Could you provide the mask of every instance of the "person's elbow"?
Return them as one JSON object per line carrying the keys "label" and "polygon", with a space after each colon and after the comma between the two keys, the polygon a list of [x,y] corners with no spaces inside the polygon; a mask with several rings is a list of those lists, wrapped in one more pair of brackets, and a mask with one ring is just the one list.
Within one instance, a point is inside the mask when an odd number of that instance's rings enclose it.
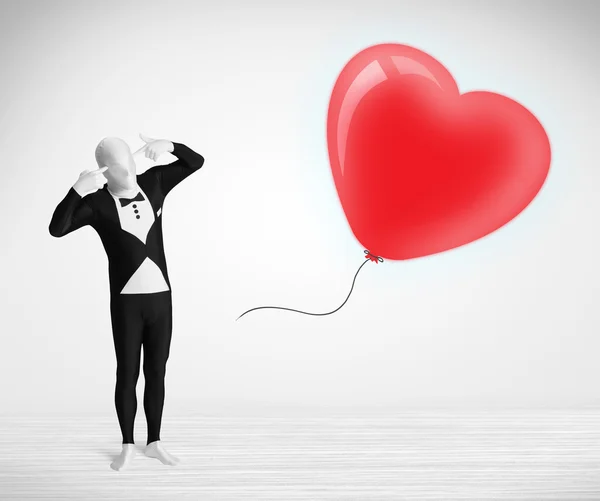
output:
{"label": "person's elbow", "polygon": [[190,164],[191,170],[195,171],[199,170],[204,164],[205,159],[204,158],[201,154],[197,154],[197,158]]}
{"label": "person's elbow", "polygon": [[65,232],[63,227],[62,229],[61,226],[52,221],[49,225],[49,231],[50,235],[54,237],[59,238],[65,235],[66,231]]}

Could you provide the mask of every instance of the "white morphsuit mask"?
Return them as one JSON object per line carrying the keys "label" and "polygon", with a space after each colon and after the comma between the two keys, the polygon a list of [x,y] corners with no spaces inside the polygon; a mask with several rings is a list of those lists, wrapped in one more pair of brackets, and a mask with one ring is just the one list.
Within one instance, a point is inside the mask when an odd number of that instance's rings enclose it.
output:
{"label": "white morphsuit mask", "polygon": [[110,192],[117,196],[134,196],[137,192],[138,188],[136,180],[136,166],[133,155],[127,143],[120,138],[112,137],[106,137],[98,145],[95,151],[95,156],[97,163],[100,168],[105,166],[109,168],[103,173],[107,180],[107,186]]}

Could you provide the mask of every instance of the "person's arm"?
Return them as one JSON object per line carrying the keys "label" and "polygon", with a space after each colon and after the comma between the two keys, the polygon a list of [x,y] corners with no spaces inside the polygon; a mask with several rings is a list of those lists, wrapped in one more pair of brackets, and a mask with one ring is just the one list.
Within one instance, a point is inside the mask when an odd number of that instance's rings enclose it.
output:
{"label": "person's arm", "polygon": [[165,196],[178,184],[190,175],[200,169],[204,163],[204,157],[183,144],[172,142],[173,147],[172,154],[177,157],[177,160],[169,164],[156,166],[151,168],[147,171],[156,177],[160,186],[164,196]]}
{"label": "person's arm", "polygon": [[107,167],[103,167],[98,169],[89,169],[81,173],[78,180],[70,189],[65,197],[59,204],[55,210],[49,226],[49,231],[52,236],[57,237],[61,237],[84,226],[92,223],[94,216],[94,211],[88,202],[85,197],[101,188],[106,183],[106,179],[102,173],[106,171]]}
{"label": "person's arm", "polygon": [[91,223],[93,219],[93,210],[84,198],[81,197],[74,188],[70,188],[66,196],[58,205],[55,210],[49,226],[49,231],[52,236],[57,237],[61,237]]}

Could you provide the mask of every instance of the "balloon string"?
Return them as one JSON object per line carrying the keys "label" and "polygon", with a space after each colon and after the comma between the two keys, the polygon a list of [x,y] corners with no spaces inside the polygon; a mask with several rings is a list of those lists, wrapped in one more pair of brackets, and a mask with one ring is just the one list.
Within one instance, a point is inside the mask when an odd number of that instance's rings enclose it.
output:
{"label": "balloon string", "polygon": [[365,250],[364,252],[366,261],[363,262],[355,273],[351,288],[349,293],[344,302],[337,308],[329,312],[321,313],[313,313],[289,308],[274,306],[263,306],[250,309],[245,312],[236,319],[236,321],[248,313],[252,311],[263,309],[278,309],[282,310],[295,312],[308,315],[315,316],[324,316],[332,314],[338,311],[345,305],[349,298],[354,288],[355,282],[359,272],[367,262],[372,261],[376,263],[384,261],[381,257],[373,255],[369,251]]}

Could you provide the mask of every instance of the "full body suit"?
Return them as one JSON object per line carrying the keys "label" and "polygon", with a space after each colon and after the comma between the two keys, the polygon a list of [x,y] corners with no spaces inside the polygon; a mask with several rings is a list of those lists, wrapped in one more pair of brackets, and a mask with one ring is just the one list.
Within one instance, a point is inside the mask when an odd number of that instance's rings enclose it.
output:
{"label": "full body suit", "polygon": [[[167,142],[170,146],[168,150],[178,159],[171,164],[154,166],[139,176],[135,174],[135,164],[128,146],[117,138],[105,138],[96,148],[96,158],[99,166],[109,171],[85,171],[80,177],[103,176],[108,179],[108,184],[88,194],[76,183],[57,206],[49,227],[52,236],[61,237],[89,224],[98,233],[108,258],[111,321],[117,362],[115,404],[124,444],[134,444],[134,420],[137,408],[136,391],[142,348],[144,352],[143,368],[145,381],[144,406],[148,429],[147,440],[148,444],[159,440],[165,393],[164,381],[172,331],[172,297],[163,244],[162,217],[164,199],[176,185],[203,166],[204,158],[183,144]],[[126,192],[128,197],[118,196]]]}

